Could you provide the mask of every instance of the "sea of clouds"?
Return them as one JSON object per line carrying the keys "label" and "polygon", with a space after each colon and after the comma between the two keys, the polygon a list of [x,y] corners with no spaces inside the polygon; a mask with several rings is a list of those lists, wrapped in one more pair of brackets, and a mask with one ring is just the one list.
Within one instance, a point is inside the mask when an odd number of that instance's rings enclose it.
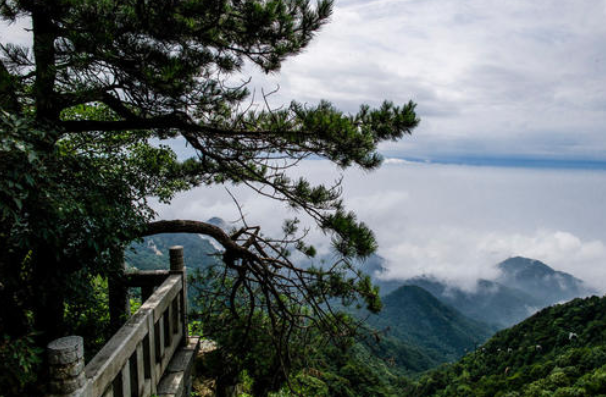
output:
{"label": "sea of clouds", "polygon": [[[378,254],[385,258],[386,278],[403,279],[419,275],[432,275],[467,289],[473,289],[478,278],[490,279],[497,276],[496,264],[509,257],[519,255],[543,261],[555,269],[573,274],[600,291],[606,291],[606,212],[603,207],[606,196],[606,171],[479,167],[414,163],[398,160],[387,160],[381,169],[369,173],[352,168],[344,172],[343,193],[347,208],[354,210],[360,219],[373,229],[379,243]],[[236,225],[240,214],[226,188],[237,198],[249,224],[261,224],[267,234],[279,235],[283,219],[299,216],[306,225],[311,224],[305,216],[272,200],[260,196],[245,187],[218,186],[210,188],[199,188],[177,196],[170,206],[156,205],[160,218],[205,220],[216,215]],[[333,182],[339,178],[339,171],[325,161],[306,161],[294,170],[294,175],[302,175],[317,183]],[[323,255],[330,251],[330,238],[315,229],[309,237]]]}

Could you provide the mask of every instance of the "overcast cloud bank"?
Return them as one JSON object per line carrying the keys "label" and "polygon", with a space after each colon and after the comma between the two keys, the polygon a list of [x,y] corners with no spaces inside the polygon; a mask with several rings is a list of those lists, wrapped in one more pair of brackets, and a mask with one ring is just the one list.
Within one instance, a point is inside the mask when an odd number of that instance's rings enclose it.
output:
{"label": "overcast cloud bank", "polygon": [[[475,167],[429,164],[415,164],[388,161],[380,170],[370,173],[353,170],[346,171],[343,186],[346,205],[375,231],[379,244],[378,254],[386,259],[387,277],[400,279],[421,275],[432,275],[472,290],[478,278],[490,279],[497,276],[496,264],[509,257],[520,255],[543,261],[557,270],[566,271],[584,280],[600,291],[606,292],[606,212],[603,208],[606,191],[606,172],[510,168]],[[223,187],[197,189],[178,196],[171,206],[157,206],[160,216],[165,219],[180,218],[204,220],[217,215],[229,222],[239,220],[237,208]],[[297,215],[291,210],[240,187],[230,187],[242,205],[249,224],[262,224],[268,234],[279,234],[282,218]],[[326,161],[306,161],[295,171],[316,182],[334,181],[339,175]],[[323,253],[329,252],[329,239],[317,231],[309,237]]]}

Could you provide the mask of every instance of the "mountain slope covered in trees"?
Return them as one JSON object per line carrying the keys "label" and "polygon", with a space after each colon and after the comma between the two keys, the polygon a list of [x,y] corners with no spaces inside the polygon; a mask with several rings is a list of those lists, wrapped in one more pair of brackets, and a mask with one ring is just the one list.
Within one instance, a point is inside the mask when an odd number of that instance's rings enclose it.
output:
{"label": "mountain slope covered in trees", "polygon": [[[376,396],[445,397],[449,396],[492,397],[578,396],[583,397],[606,395],[606,300],[598,298],[576,299],[566,304],[549,307],[511,328],[499,332],[485,344],[481,345],[494,331],[490,326],[470,319],[444,303],[421,287],[407,285],[399,288],[383,297],[383,311],[366,319],[370,329],[369,336],[346,351],[324,344],[308,346],[312,352],[306,359],[308,367],[294,371],[290,379],[303,396]],[[167,261],[169,245],[185,245],[186,263],[191,269],[206,267],[219,258],[212,255],[218,253],[210,242],[195,235],[178,235],[154,236],[134,246],[134,251],[128,255],[130,264],[145,263],[152,268],[150,263]],[[454,360],[467,353],[459,362],[438,367],[442,363]],[[275,395],[290,396],[290,392],[285,389]],[[255,383],[254,374],[249,372],[250,382]],[[426,285],[435,288],[438,284],[432,285],[425,279]],[[420,378],[415,377],[424,372]]]}
{"label": "mountain slope covered in trees", "polygon": [[536,299],[522,290],[510,288],[496,282],[487,280],[479,280],[474,291],[464,290],[455,286],[450,286],[436,279],[427,277],[419,277],[404,281],[406,285],[412,285],[420,287],[428,291],[442,302],[457,309],[465,315],[478,321],[494,324],[499,328],[504,328],[512,325],[528,317],[542,307]]}
{"label": "mountain slope covered in trees", "polygon": [[595,297],[576,299],[568,303],[547,308],[510,329],[500,331],[481,348],[456,363],[428,373],[417,382],[402,390],[402,395],[413,397],[439,397],[457,396],[480,397],[535,397],[544,396],[569,397],[606,396],[606,298]]}
{"label": "mountain slope covered in trees", "polygon": [[489,326],[466,317],[453,308],[445,305],[424,289],[416,286],[403,286],[383,297],[383,310],[379,313],[368,317],[367,322],[372,326],[378,329],[384,329],[387,335],[397,340],[416,346],[439,363],[456,360],[468,351],[472,350],[476,345],[482,343],[496,331]]}

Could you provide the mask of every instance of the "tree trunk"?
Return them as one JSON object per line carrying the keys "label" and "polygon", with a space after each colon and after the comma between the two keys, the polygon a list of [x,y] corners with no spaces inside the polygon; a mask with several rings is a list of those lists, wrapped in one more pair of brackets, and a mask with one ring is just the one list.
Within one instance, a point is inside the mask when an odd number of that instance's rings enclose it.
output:
{"label": "tree trunk", "polygon": [[108,285],[110,320],[110,328],[112,333],[115,333],[124,323],[130,315],[130,302],[128,288],[125,282],[126,281],[124,255],[123,250],[116,249],[112,254],[115,261],[114,266],[108,277]]}
{"label": "tree trunk", "polygon": [[64,318],[66,278],[61,270],[61,266],[53,260],[56,255],[46,252],[37,256],[36,265],[33,270],[32,279],[32,284],[34,291],[32,298],[34,311],[34,329],[42,334],[40,336],[41,345],[45,346],[49,342],[57,338],[64,336],[65,328]]}

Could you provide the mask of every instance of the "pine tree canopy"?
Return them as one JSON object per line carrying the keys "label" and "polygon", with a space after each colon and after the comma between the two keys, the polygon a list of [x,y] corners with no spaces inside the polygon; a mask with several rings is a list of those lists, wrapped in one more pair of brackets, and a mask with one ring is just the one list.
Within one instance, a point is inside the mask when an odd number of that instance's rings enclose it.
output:
{"label": "pine tree canopy", "polygon": [[[189,232],[210,235],[225,247],[224,261],[233,278],[228,287],[233,304],[241,293],[249,311],[231,310],[236,317],[251,312],[255,305],[296,324],[327,313],[324,303],[337,296],[347,300],[359,293],[372,310],[378,309],[378,294],[369,281],[351,268],[351,259],[367,257],[377,248],[373,233],[344,207],[339,186],[314,186],[304,179],[290,179],[287,170],[309,156],[319,156],[344,168],[354,165],[371,170],[381,165],[377,144],[409,135],[419,122],[412,101],[399,106],[387,101],[375,109],[362,105],[356,114],[346,114],[324,100],[315,105],[293,102],[278,109],[250,105],[251,97],[246,84],[234,85],[233,80],[250,64],[268,73],[278,72],[284,60],[301,52],[330,17],[334,6],[331,0],[320,0],[313,5],[307,0],[1,0],[0,15],[5,23],[31,21],[31,46],[11,44],[10,37],[1,37],[0,73],[2,204],[2,248],[7,248],[0,265],[1,279],[22,280],[23,276],[14,264],[29,265],[42,280],[54,271],[69,274],[84,269],[101,274],[103,265],[87,266],[75,258],[111,258],[112,246],[123,247],[136,237],[163,232]],[[230,233],[198,220],[152,220],[146,199],[154,196],[168,202],[176,192],[215,183],[240,183],[311,216],[322,230],[332,237],[333,246],[341,255],[334,266],[301,268],[291,262],[287,253],[294,248],[312,257],[313,251],[297,232],[297,221],[287,221],[283,238],[270,239],[248,224]],[[197,155],[181,162],[169,146],[155,147],[149,143],[151,138],[162,141],[174,138],[184,139]],[[12,302],[20,284],[8,282],[0,291]],[[295,309],[287,298],[310,305],[311,309]],[[67,237],[71,243],[68,251],[62,248]]]}

